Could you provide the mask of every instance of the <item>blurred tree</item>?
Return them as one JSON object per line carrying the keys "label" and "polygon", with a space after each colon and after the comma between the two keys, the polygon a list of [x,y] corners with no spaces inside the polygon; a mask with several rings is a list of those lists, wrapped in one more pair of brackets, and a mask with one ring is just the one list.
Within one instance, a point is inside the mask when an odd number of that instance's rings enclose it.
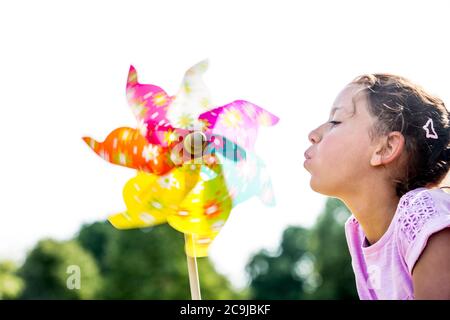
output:
{"label": "blurred tree", "polygon": [[288,227],[285,231],[277,254],[269,254],[266,250],[261,251],[251,258],[247,266],[247,271],[250,277],[251,298],[256,299],[357,299],[354,277],[344,231],[344,224],[349,215],[349,211],[341,201],[330,197],[326,203],[324,210],[311,230],[298,227]]}
{"label": "blurred tree", "polygon": [[23,281],[17,274],[17,267],[15,263],[11,261],[2,261],[0,264],[0,299],[14,299],[18,297],[22,291],[24,285]]}
{"label": "blurred tree", "polygon": [[98,269],[94,258],[75,241],[67,241],[61,242],[49,239],[45,239],[40,241],[28,255],[19,273],[25,281],[25,286],[21,298],[26,299],[85,299],[94,298],[97,290],[100,288],[101,280]]}
{"label": "blurred tree", "polygon": [[[98,298],[115,299],[190,299],[190,292],[188,279],[186,257],[184,251],[184,239],[183,235],[166,224],[146,229],[124,230],[115,230],[108,222],[100,222],[83,226],[77,238],[86,250],[90,251],[97,259],[104,276],[104,287]],[[245,294],[236,292],[225,277],[217,273],[214,269],[208,258],[199,258],[198,263],[201,290],[203,299],[234,299],[245,298]]]}
{"label": "blurred tree", "polygon": [[358,299],[356,290],[354,274],[351,265],[351,260],[345,236],[344,228],[344,224],[350,214],[344,203],[337,199],[333,198],[329,198],[326,203],[325,210],[319,217],[311,233],[311,250],[314,257],[314,270],[317,277],[314,281],[314,291],[311,298],[318,299]]}
{"label": "blurred tree", "polygon": [[108,265],[105,260],[106,259],[107,249],[118,235],[121,231],[116,229],[112,227],[110,223],[104,221],[100,222],[96,222],[91,224],[86,224],[81,227],[79,232],[76,238],[83,248],[92,254],[96,260],[102,274],[106,274],[108,270]]}
{"label": "blurred tree", "polygon": [[297,271],[297,264],[307,252],[307,248],[308,230],[298,227],[289,227],[284,231],[280,248],[278,255],[272,255],[264,250],[256,254],[250,261],[247,266],[247,271],[251,278],[250,287],[250,291],[253,299],[305,299],[305,293],[303,289],[303,285],[305,280],[303,275]]}

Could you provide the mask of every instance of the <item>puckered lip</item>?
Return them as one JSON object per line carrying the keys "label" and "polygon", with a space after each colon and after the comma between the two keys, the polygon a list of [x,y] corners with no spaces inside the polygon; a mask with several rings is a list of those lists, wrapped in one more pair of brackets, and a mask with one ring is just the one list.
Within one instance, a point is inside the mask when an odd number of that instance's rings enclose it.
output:
{"label": "puckered lip", "polygon": [[312,158],[312,157],[309,151],[307,151],[309,150],[305,151],[304,156],[306,160],[308,160]]}

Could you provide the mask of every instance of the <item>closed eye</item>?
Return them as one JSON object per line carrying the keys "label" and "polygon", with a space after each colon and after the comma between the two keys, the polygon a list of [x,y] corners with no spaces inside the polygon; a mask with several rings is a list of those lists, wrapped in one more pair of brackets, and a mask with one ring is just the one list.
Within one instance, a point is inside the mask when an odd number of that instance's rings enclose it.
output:
{"label": "closed eye", "polygon": [[330,121],[328,122],[334,126],[341,123],[342,122],[336,121]]}

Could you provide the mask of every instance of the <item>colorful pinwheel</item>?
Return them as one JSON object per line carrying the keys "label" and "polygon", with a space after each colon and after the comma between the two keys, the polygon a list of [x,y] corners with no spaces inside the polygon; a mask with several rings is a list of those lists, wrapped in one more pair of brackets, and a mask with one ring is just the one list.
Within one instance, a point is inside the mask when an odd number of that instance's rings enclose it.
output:
{"label": "colorful pinwheel", "polygon": [[224,225],[233,207],[255,195],[268,205],[275,204],[270,179],[263,163],[253,152],[259,126],[272,126],[279,121],[276,116],[248,101],[238,100],[220,107],[213,108],[208,91],[201,78],[207,67],[207,61],[203,61],[189,69],[185,74],[181,87],[175,96],[170,96],[158,86],[138,83],[135,67],[130,67],[126,89],[128,102],[138,122],[137,129],[123,127],[112,131],[102,143],[88,137],[82,139],[106,161],[138,170],[137,175],[126,183],[123,192],[126,211],[110,216],[109,221],[118,229],[151,227],[165,222],[186,235],[186,255],[193,258],[206,256],[209,245]]}

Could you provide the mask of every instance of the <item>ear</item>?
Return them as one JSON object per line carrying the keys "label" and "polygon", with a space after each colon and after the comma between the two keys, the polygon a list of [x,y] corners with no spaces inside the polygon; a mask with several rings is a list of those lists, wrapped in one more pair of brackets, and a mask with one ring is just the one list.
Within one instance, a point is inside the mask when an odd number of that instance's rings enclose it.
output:
{"label": "ear", "polygon": [[392,162],[400,157],[404,148],[405,144],[405,140],[403,134],[397,131],[393,131],[395,132],[391,132],[386,136],[380,138],[379,142],[373,152],[370,162],[371,165],[374,166],[384,165]]}
{"label": "ear", "polygon": [[138,82],[137,73],[135,68],[131,65],[130,64],[129,75],[128,73],[127,83],[127,87],[129,86],[133,86],[137,84]]}

